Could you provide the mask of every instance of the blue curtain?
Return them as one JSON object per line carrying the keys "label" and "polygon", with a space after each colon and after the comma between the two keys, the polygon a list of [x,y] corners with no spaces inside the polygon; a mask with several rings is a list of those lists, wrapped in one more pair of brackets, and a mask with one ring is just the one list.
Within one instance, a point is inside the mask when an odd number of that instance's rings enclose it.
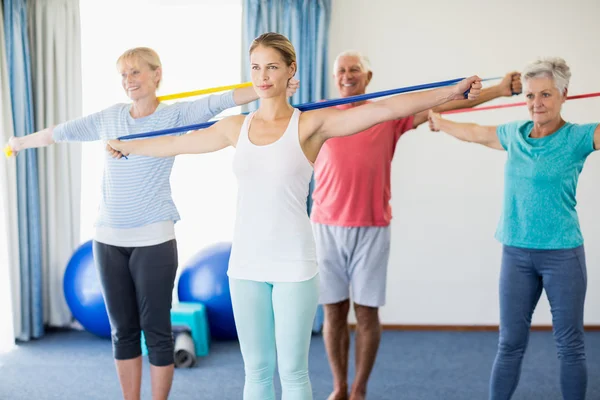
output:
{"label": "blue curtain", "polygon": [[[40,201],[38,181],[37,150],[30,148],[17,156],[17,185],[21,292],[21,322],[20,333],[17,338],[21,340],[28,340],[41,337],[44,333],[43,318],[41,226],[40,221]],[[14,125],[15,136],[23,136],[33,132],[33,102],[31,78],[31,64],[28,39],[27,8],[25,0],[4,0],[5,35]]]}
{"label": "blue curtain", "polygon": [[[312,102],[324,99],[326,95],[328,74],[327,63],[328,35],[331,11],[331,0],[244,0],[243,17],[243,63],[244,67],[243,72],[244,81],[250,81],[250,71],[248,59],[248,50],[253,40],[260,35],[267,32],[277,32],[284,35],[292,42],[296,51],[298,67],[296,78],[300,80],[300,90],[292,97],[292,104]],[[250,110],[255,110],[257,106],[256,102],[248,106]]]}
{"label": "blue curtain", "polygon": [[[300,80],[300,88],[292,98],[292,104],[296,104],[319,101],[326,98],[328,70],[327,64],[328,42],[328,36],[331,12],[331,0],[244,0],[243,17],[243,63],[244,67],[243,72],[244,81],[248,81],[252,78],[248,60],[248,49],[255,38],[266,32],[275,32],[285,35],[295,47],[298,67],[296,78]],[[323,323],[323,309],[319,306],[313,327],[313,332],[321,332]],[[312,180],[309,189],[309,195],[307,199],[307,211],[310,215],[312,205],[312,194],[314,186],[314,180]],[[259,104],[255,102],[247,107],[250,111],[255,110]]]}

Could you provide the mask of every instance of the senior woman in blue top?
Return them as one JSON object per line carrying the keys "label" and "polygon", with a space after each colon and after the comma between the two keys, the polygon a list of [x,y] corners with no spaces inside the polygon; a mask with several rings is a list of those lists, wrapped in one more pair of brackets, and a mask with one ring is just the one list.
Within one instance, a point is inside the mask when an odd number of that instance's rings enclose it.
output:
{"label": "senior woman in blue top", "polygon": [[583,321],[587,279],[583,239],[576,210],[576,190],[578,179],[587,156],[600,147],[600,126],[596,123],[579,125],[565,121],[561,115],[561,108],[567,97],[570,69],[562,58],[536,60],[522,71],[523,85],[531,120],[513,122],[498,126],[486,126],[448,121],[431,111],[429,118],[430,128],[435,131],[443,131],[463,141],[481,144],[494,149],[507,151],[503,212],[495,236],[503,245],[499,290],[500,300],[500,327],[499,344],[490,380],[490,400],[510,399],[518,384],[522,360],[528,341],[532,314],[544,288],[551,306],[554,335],[560,361],[560,380],[563,397],[567,400],[584,400],[587,386],[587,373]]}

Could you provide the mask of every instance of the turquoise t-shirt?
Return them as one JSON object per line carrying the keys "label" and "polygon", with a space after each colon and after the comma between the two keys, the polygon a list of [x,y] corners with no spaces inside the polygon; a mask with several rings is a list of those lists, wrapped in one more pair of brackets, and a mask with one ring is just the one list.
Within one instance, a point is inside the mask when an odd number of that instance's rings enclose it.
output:
{"label": "turquoise t-shirt", "polygon": [[552,135],[542,138],[533,138],[529,137],[533,127],[533,121],[518,121],[498,126],[497,133],[500,142],[508,154],[505,169],[504,198],[502,215],[496,233],[496,239],[505,245],[535,249],[565,249],[577,247],[583,244],[583,239],[576,210],[576,190],[579,176],[588,155],[594,151],[594,132],[598,123],[581,125],[567,123]]}

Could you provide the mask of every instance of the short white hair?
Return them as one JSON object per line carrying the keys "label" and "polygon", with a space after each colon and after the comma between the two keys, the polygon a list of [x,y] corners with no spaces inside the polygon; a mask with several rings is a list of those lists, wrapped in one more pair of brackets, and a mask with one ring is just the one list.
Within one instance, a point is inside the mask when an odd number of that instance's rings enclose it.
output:
{"label": "short white hair", "polygon": [[552,78],[556,87],[562,95],[567,87],[568,87],[571,76],[570,69],[564,59],[557,57],[552,57],[548,58],[541,58],[527,65],[522,72],[522,81],[524,86],[527,80],[541,77]]}
{"label": "short white hair", "polygon": [[351,57],[357,57],[363,69],[367,72],[372,72],[369,59],[357,50],[348,50],[339,54],[336,58],[333,65],[333,73],[336,74],[337,70],[338,63],[340,58],[348,56]]}

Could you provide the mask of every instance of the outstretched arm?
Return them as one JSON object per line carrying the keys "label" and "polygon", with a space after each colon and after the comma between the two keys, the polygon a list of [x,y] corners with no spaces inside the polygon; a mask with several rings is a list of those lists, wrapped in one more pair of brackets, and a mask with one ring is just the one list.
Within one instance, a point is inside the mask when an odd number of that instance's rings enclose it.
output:
{"label": "outstretched arm", "polygon": [[480,77],[474,76],[460,82],[456,85],[428,91],[398,95],[379,101],[344,110],[339,110],[331,108],[311,112],[311,131],[323,141],[335,137],[348,136],[362,131],[381,122],[402,118],[456,99],[464,98],[464,92],[470,90],[468,98],[472,100],[477,98],[481,89]]}
{"label": "outstretched arm", "polygon": [[54,144],[55,142],[53,138],[53,128],[48,128],[41,131],[28,135],[20,137],[11,137],[7,144],[11,151],[13,156],[16,156],[18,152],[30,148],[34,148],[45,147]]}
{"label": "outstretched arm", "polygon": [[7,144],[11,149],[14,156],[20,151],[30,148],[34,148],[45,147],[56,143],[65,142],[73,142],[94,141],[100,139],[98,128],[101,118],[102,111],[79,118],[59,124],[54,127],[47,128],[35,133],[20,137],[12,137]]}
{"label": "outstretched arm", "polygon": [[444,119],[437,113],[430,111],[429,114],[429,123],[431,131],[442,131],[447,133],[462,141],[480,144],[497,150],[505,150],[501,144],[497,134],[497,127],[493,126],[483,126],[472,123],[459,123]]}
{"label": "outstretched arm", "polygon": [[164,136],[145,139],[121,141],[119,140],[112,140],[108,141],[108,145],[121,154],[126,156],[132,154],[154,157],[170,157],[183,154],[199,154],[217,151],[229,146],[234,146],[237,142],[237,135],[245,116],[236,115],[222,120],[207,128],[200,130],[196,130],[184,135],[178,136]]}
{"label": "outstretched arm", "polygon": [[[509,97],[515,94],[520,94],[522,91],[521,75],[517,72],[507,73],[499,84],[488,88],[482,89],[480,95],[474,100],[455,100],[433,108],[433,111],[437,113],[441,113],[448,111],[460,109],[471,108],[497,98],[500,97]],[[414,118],[413,129],[428,121],[429,110],[428,110],[417,113]]]}

